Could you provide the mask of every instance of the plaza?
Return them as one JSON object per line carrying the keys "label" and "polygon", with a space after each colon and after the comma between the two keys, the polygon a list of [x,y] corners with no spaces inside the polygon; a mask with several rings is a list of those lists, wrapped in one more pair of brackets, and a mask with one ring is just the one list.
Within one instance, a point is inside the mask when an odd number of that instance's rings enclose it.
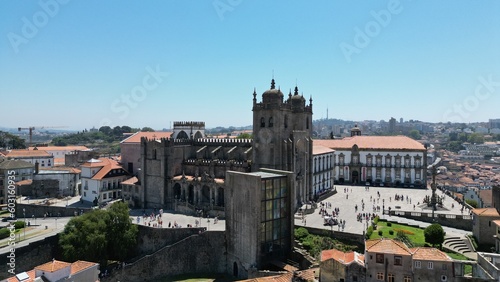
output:
{"label": "plaza", "polygon": [[[295,216],[295,227],[306,226],[323,229],[330,229],[334,231],[341,231],[353,234],[364,234],[369,223],[366,220],[358,221],[358,214],[368,213],[378,215],[381,219],[385,219],[402,223],[417,225],[424,228],[431,224],[427,223],[411,220],[400,217],[383,214],[382,210],[411,211],[431,213],[433,209],[423,202],[426,196],[431,196],[432,192],[430,189],[419,189],[365,186],[335,185],[337,193],[319,203],[313,213],[302,216],[299,212]],[[443,197],[443,206],[438,208],[434,214],[443,214],[466,215],[470,212],[467,208],[462,211],[462,205],[458,203],[452,198],[441,191],[437,189],[436,196]],[[335,208],[339,209],[337,220],[346,222],[343,226],[337,225],[330,226],[324,224],[324,216],[319,213],[321,207],[321,203],[332,207],[325,209],[329,215]],[[461,237],[472,232],[443,226],[447,236],[457,236]],[[395,199],[396,194],[400,196],[400,200]]]}

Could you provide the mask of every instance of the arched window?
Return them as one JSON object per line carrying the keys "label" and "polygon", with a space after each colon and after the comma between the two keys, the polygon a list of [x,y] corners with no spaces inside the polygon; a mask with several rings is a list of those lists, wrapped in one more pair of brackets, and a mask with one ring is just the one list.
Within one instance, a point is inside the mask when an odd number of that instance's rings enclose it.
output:
{"label": "arched window", "polygon": [[287,128],[288,126],[288,117],[289,116],[285,115],[284,120],[284,128]]}
{"label": "arched window", "polygon": [[265,127],[265,121],[264,117],[261,117],[260,125],[261,127]]}
{"label": "arched window", "polygon": [[309,119],[307,116],[306,121],[306,129],[309,129]]}
{"label": "arched window", "polygon": [[269,123],[268,127],[273,127],[273,119],[271,116],[269,119]]}

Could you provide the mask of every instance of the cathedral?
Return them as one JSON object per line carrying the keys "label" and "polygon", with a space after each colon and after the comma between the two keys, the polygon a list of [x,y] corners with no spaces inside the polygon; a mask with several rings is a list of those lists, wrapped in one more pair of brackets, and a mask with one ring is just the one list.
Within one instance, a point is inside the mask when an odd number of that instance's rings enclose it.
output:
{"label": "cathedral", "polygon": [[307,106],[306,101],[296,86],[293,93],[290,91],[286,99],[280,89],[275,87],[275,80],[272,79],[270,88],[262,94],[262,100],[258,103],[256,90],[253,94],[253,139],[232,139],[206,138],[204,131],[204,122],[174,122],[174,134],[168,138],[154,139],[142,138],[140,148],[140,164],[139,179],[141,186],[139,201],[141,207],[174,209],[180,212],[190,213],[201,210],[207,214],[219,215],[223,213],[225,204],[226,172],[231,171],[247,173],[258,171],[265,168],[293,172],[295,178],[294,185],[293,206],[296,210],[305,202],[312,198],[312,177],[313,173],[311,169],[313,157],[312,146],[312,97]]}

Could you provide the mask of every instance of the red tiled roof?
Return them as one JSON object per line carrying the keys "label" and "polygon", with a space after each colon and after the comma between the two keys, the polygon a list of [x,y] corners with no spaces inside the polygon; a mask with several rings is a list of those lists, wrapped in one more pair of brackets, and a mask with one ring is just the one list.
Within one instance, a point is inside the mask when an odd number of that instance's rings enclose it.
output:
{"label": "red tiled roof", "polygon": [[274,260],[276,261],[272,261],[269,263],[277,267],[284,270],[285,271],[291,272],[296,271],[299,269],[295,267],[286,263],[280,261]]}
{"label": "red tiled roof", "polygon": [[75,146],[49,146],[33,147],[29,147],[29,150],[43,150],[48,152],[51,151],[85,151],[90,149],[85,146],[73,145]]}
{"label": "red tiled roof", "polygon": [[283,282],[291,282],[293,278],[293,273],[290,272],[279,275],[272,276],[266,277],[262,277],[245,280],[240,280],[240,282],[266,282],[270,281]]}
{"label": "red tiled roof", "polygon": [[139,182],[138,178],[137,177],[134,177],[130,178],[122,182],[121,183],[121,184],[126,185],[134,185]]}
{"label": "red tiled roof", "polygon": [[26,272],[26,273],[29,277],[28,279],[20,280],[15,276],[9,278],[4,281],[11,282],[32,282],[34,281],[36,277],[35,278],[36,273],[35,270],[31,270]]}
{"label": "red tiled roof", "polygon": [[52,155],[45,151],[41,150],[37,150],[33,151],[22,149],[15,149],[10,151],[9,151],[6,156],[9,157],[15,158],[30,157],[52,157]]}
{"label": "red tiled roof", "polygon": [[93,159],[86,163],[81,166],[84,167],[101,167],[101,169],[91,178],[95,180],[100,180],[104,178],[111,170],[116,169],[121,169],[125,170],[118,164],[118,162],[112,159],[106,158],[101,158],[97,159]]}
{"label": "red tiled roof", "polygon": [[77,168],[61,166],[57,166],[59,167],[44,167],[39,170],[42,171],[68,171],[71,173],[77,174],[81,173],[81,170]]}
{"label": "red tiled roof", "polygon": [[[22,282],[32,282],[35,281],[36,269],[45,272],[54,272],[65,268],[70,266],[70,274],[73,275],[77,273],[85,270],[94,266],[98,265],[97,263],[85,261],[80,260],[73,263],[69,263],[61,261],[54,260],[38,266],[31,270],[25,273],[29,276],[29,279],[22,280]],[[15,275],[3,281],[12,282],[21,282]]]}
{"label": "red tiled roof", "polygon": [[54,164],[57,165],[64,165],[65,163],[65,158],[54,158]]}
{"label": "red tiled roof", "polygon": [[148,139],[155,139],[155,140],[163,138],[169,138],[172,134],[172,132],[166,132],[158,131],[156,132],[137,132],[123,140],[119,143],[140,143],[142,137],[146,137]]}
{"label": "red tiled roof", "polygon": [[99,158],[108,162],[103,168],[92,177],[92,179],[101,179],[105,177],[111,170],[116,169],[123,169],[118,163],[118,162],[113,160],[104,158]]}
{"label": "red tiled roof", "polygon": [[71,264],[71,275],[73,275],[84,270],[92,267],[98,265],[97,263],[85,261],[80,260]]}
{"label": "red tiled roof", "polygon": [[427,247],[420,247],[418,248],[414,248],[410,249],[413,254],[413,259],[419,260],[438,261],[452,261],[452,259],[445,253],[439,250],[439,249]]}
{"label": "red tiled roof", "polygon": [[33,181],[32,179],[28,179],[26,180],[22,180],[15,183],[18,186],[31,185]]}
{"label": "red tiled roof", "polygon": [[36,270],[40,270],[46,272],[54,272],[65,268],[71,266],[71,263],[64,262],[62,261],[54,260],[38,266],[34,268]]}
{"label": "red tiled roof", "polygon": [[309,268],[311,269],[304,270],[297,272],[297,277],[300,278],[304,281],[317,281],[318,276],[319,278],[320,268]]}
{"label": "red tiled roof", "polygon": [[325,250],[321,252],[321,261],[332,259],[342,263],[345,265],[347,265],[353,262],[356,262],[361,265],[364,265],[364,255],[362,255],[356,252],[350,251],[352,252],[343,252],[335,249],[331,249],[329,250]]}
{"label": "red tiled roof", "polygon": [[314,142],[313,144],[313,155],[316,155],[328,153],[334,152],[336,151],[325,146],[315,144]]}
{"label": "red tiled roof", "polygon": [[426,151],[424,145],[406,136],[354,136],[352,137],[348,137],[341,139],[314,139],[313,142],[314,145],[320,145],[325,146],[329,148],[338,150],[341,149],[350,149],[356,144],[360,150],[409,150]]}
{"label": "red tiled roof", "polygon": [[105,165],[106,164],[101,161],[102,160],[96,159],[92,159],[88,161],[81,165],[83,167],[101,167]]}
{"label": "red tiled roof", "polygon": [[385,253],[403,255],[411,255],[410,249],[403,243],[392,239],[380,238],[382,239],[374,239],[365,241],[366,251],[368,252]]}
{"label": "red tiled roof", "polygon": [[488,216],[492,217],[496,216],[500,217],[500,215],[496,209],[494,208],[477,208],[472,210],[472,211],[475,215],[482,216]]}

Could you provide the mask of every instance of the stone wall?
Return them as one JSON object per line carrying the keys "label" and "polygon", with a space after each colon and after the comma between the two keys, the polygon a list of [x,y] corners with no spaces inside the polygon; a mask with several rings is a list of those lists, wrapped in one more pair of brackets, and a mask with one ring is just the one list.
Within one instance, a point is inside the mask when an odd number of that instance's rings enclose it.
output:
{"label": "stone wall", "polygon": [[301,226],[297,226],[294,228],[297,228],[302,227],[307,229],[310,234],[311,234],[330,237],[336,239],[346,240],[358,243],[364,246],[364,236],[360,234],[356,234],[338,231],[332,230],[322,229],[305,226],[305,227]]}
{"label": "stone wall", "polygon": [[33,215],[37,218],[42,218],[46,214],[52,217],[57,217],[58,215],[62,217],[75,216],[75,211],[78,216],[81,212],[85,213],[92,210],[88,208],[81,208],[65,207],[45,205],[23,204],[18,203],[16,207],[16,214],[17,218],[24,218],[23,209],[25,210],[25,214],[27,218],[31,218]]}
{"label": "stone wall", "polygon": [[195,235],[190,236],[172,245],[167,246],[150,255],[147,255],[132,263],[128,264],[122,269],[117,271],[111,276],[101,281],[159,281],[161,277],[163,281],[168,281],[167,277],[180,275],[188,273],[193,274],[211,273],[215,274],[220,273],[225,273],[226,269],[225,236],[223,231],[210,231]]}
{"label": "stone wall", "polygon": [[435,221],[432,217],[432,213],[417,212],[399,211],[391,211],[390,215],[398,216],[419,221],[431,223],[437,223],[443,226],[451,227],[468,231],[472,231],[473,226],[472,221],[472,217],[468,215],[463,215],[441,214],[435,214]]}
{"label": "stone wall", "polygon": [[[16,274],[33,269],[35,267],[50,261],[54,258],[59,258],[56,253],[59,235],[53,235],[42,240],[30,243],[29,245],[15,249],[15,272]],[[11,253],[5,253],[0,255],[0,280],[14,275],[8,272],[10,268],[8,264],[10,262],[10,258],[6,257]]]}
{"label": "stone wall", "polygon": [[153,253],[157,251],[166,246],[171,245],[188,237],[199,233],[205,231],[206,228],[156,228],[140,225],[138,225],[138,255],[148,255]]}
{"label": "stone wall", "polygon": [[33,180],[32,184],[28,185],[24,185],[18,186],[18,191],[16,192],[20,195],[34,197],[47,197],[52,198],[60,196],[61,194],[59,187],[59,180],[55,179],[45,179],[43,180]]}

